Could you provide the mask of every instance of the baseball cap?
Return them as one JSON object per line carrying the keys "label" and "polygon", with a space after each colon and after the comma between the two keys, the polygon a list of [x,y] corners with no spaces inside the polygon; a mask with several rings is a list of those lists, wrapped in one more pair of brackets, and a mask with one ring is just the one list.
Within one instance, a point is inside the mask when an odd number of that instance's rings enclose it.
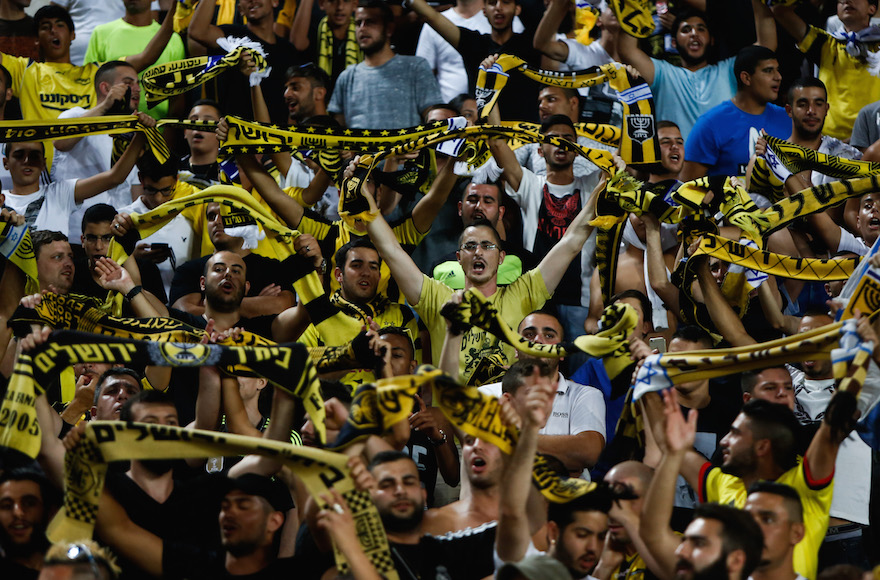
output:
{"label": "baseball cap", "polygon": [[227,477],[223,487],[224,494],[237,489],[247,494],[262,497],[277,511],[286,512],[294,507],[288,488],[281,482],[265,476],[252,473],[248,473],[235,478]]}
{"label": "baseball cap", "polygon": [[511,562],[507,563],[499,569],[496,578],[498,580],[511,580],[517,577],[517,573],[530,580],[571,580],[571,574],[563,564],[554,558],[541,554],[527,557],[518,562]]}

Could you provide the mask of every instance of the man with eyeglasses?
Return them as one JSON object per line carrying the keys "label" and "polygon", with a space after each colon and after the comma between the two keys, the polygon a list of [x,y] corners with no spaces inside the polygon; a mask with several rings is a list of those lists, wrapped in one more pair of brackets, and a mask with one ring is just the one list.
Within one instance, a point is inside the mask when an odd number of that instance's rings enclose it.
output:
{"label": "man with eyeglasses", "polygon": [[116,580],[121,572],[112,555],[108,550],[91,540],[82,540],[75,543],[64,543],[52,545],[47,552],[45,561],[38,580]]}
{"label": "man with eyeglasses", "polygon": [[[580,254],[593,229],[588,223],[595,215],[596,188],[559,241],[551,247],[537,267],[524,274],[507,287],[498,288],[497,271],[505,256],[497,230],[486,220],[477,220],[461,233],[457,257],[465,275],[465,288],[478,290],[492,302],[508,325],[514,327],[529,313],[543,306],[557,288],[571,261]],[[368,232],[409,304],[413,306],[428,328],[431,336],[432,360],[438,361],[446,333],[446,322],[440,311],[454,293],[450,287],[423,274],[400,245],[386,221],[380,215],[367,225]],[[506,365],[514,356],[514,348],[501,343],[499,338],[480,329],[470,328],[463,338],[460,357],[460,381],[477,386],[498,379],[498,365]],[[364,192],[371,205],[376,204],[371,195],[375,185],[368,181]],[[353,174],[353,166],[349,165],[347,175]]]}
{"label": "man with eyeglasses", "polygon": [[[71,292],[104,300],[107,296],[106,283],[102,279],[103,270],[98,266],[102,258],[113,258],[113,249],[110,245],[115,243],[111,225],[117,211],[109,204],[98,204],[86,209],[82,219],[82,234],[81,238],[84,256],[74,261],[74,277]],[[121,265],[131,280],[133,291],[139,286],[149,301],[161,312],[164,308],[166,297],[159,272],[154,263],[146,261],[139,263],[134,256],[129,256]],[[123,300],[122,315],[133,316],[133,311],[127,302]]]}

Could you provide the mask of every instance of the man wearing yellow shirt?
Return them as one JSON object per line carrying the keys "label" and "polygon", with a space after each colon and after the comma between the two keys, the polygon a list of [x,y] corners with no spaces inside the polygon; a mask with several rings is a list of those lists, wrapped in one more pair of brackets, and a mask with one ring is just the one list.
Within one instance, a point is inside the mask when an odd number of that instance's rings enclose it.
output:
{"label": "man wearing yellow shirt", "polygon": [[[477,289],[491,301],[510,327],[515,328],[526,315],[539,308],[550,298],[573,258],[578,255],[593,229],[588,222],[595,216],[595,201],[604,184],[600,184],[593,192],[589,201],[571,223],[562,239],[550,250],[536,268],[524,274],[507,287],[499,288],[497,282],[497,270],[506,255],[501,249],[501,238],[489,221],[479,220],[464,230],[459,239],[459,250],[457,256],[465,276],[465,289]],[[368,233],[385,261],[408,303],[413,306],[428,328],[431,336],[432,360],[440,360],[440,351],[446,331],[446,323],[439,311],[454,293],[450,287],[423,274],[397,241],[391,228],[379,214],[367,227]],[[501,344],[500,339],[480,329],[472,328],[463,337],[459,371],[462,381],[477,385],[498,380],[486,364],[506,365],[514,358],[514,348]],[[376,206],[374,200],[367,194],[372,207]],[[373,184],[368,182],[367,186],[372,192]],[[347,172],[354,171],[351,165]]]}
{"label": "man wearing yellow shirt", "polygon": [[[94,78],[100,65],[94,63],[78,66],[71,64],[70,45],[75,36],[73,22],[68,11],[59,6],[50,4],[39,9],[34,17],[38,32],[38,42],[43,62],[37,62],[26,58],[0,53],[0,63],[9,70],[13,80],[13,94],[20,99],[23,119],[56,119],[61,112],[76,106],[88,109],[96,105]],[[159,30],[142,53],[124,59],[139,72],[153,64],[158,58],[171,37],[174,7],[172,8]]]}
{"label": "man wearing yellow shirt", "polygon": [[825,134],[843,140],[849,139],[858,114],[863,107],[873,102],[880,91],[880,78],[870,71],[869,56],[880,49],[880,30],[875,26],[870,26],[871,17],[877,13],[878,0],[842,0],[837,2],[837,14],[845,31],[830,33],[808,24],[796,14],[793,6],[784,6],[774,3],[772,10],[774,17],[791,36],[798,41],[797,48],[805,53],[809,61],[819,67],[819,78],[827,86],[829,109],[825,124]]}

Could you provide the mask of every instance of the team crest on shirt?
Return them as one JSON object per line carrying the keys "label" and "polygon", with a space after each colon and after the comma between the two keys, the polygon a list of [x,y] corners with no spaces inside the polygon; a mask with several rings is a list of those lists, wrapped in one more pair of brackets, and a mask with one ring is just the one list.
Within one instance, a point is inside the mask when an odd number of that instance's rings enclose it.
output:
{"label": "team crest on shirt", "polygon": [[628,135],[634,141],[642,143],[653,138],[655,133],[654,117],[652,115],[634,114],[627,115],[626,123]]}

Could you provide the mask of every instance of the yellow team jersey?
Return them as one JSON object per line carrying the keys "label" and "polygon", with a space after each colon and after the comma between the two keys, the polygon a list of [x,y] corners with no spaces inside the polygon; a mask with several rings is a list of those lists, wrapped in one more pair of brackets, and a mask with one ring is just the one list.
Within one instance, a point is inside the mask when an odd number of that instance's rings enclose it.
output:
{"label": "yellow team jersey", "polygon": [[[880,78],[869,73],[867,64],[847,53],[845,43],[839,41],[822,30],[811,25],[806,35],[797,46],[805,54],[811,62],[819,66],[819,78],[826,85],[830,107],[824,124],[823,133],[842,140],[849,140],[858,113],[863,107],[875,101],[880,93]],[[869,50],[876,51],[880,47],[880,43],[868,43]]]}
{"label": "yellow team jersey", "polygon": [[[793,558],[794,568],[796,572],[811,580],[816,578],[818,563],[818,553],[828,527],[830,509],[833,493],[833,473],[825,480],[814,480],[809,473],[809,468],[805,458],[798,465],[783,473],[775,482],[787,485],[796,490],[802,501],[805,536],[795,547]],[[700,472],[700,502],[711,502],[743,508],[746,502],[747,492],[740,478],[723,473],[720,467],[714,467],[706,462]]]}
{"label": "yellow team jersey", "polygon": [[[540,271],[536,268],[524,274],[508,286],[499,288],[488,300],[495,306],[503,319],[511,328],[517,328],[524,317],[544,305],[551,295],[547,288]],[[514,360],[515,350],[495,336],[483,330],[473,327],[464,335],[460,357],[460,379],[468,384],[483,384],[480,376],[472,377],[484,359],[507,365]],[[440,311],[453,293],[452,288],[423,274],[422,291],[415,309],[427,327],[431,337],[432,361],[439,361],[446,330],[446,322]]]}
{"label": "yellow team jersey", "polygon": [[[321,325],[321,331],[311,323],[298,341],[311,348],[322,346],[339,346],[349,343],[360,333],[363,323],[360,319],[350,316],[343,318],[338,318],[333,325]],[[380,328],[391,326],[403,327],[408,329],[415,346],[415,360],[421,365],[422,359],[418,322],[409,307],[391,302],[383,312],[373,318]],[[355,388],[362,384],[374,382],[376,378],[372,371],[358,370],[346,374],[340,381]]]}
{"label": "yellow team jersey", "polygon": [[16,57],[2,53],[2,65],[8,69],[12,78],[12,87],[14,95],[20,99],[23,119],[46,120],[56,119],[62,112],[75,107],[91,108],[97,104],[94,86],[94,78],[99,66],[93,63],[82,66],[62,63],[50,63],[38,62],[22,57]]}
{"label": "yellow team jersey", "polygon": [[[298,231],[314,236],[320,244],[330,272],[330,292],[337,290],[341,286],[332,274],[335,265],[335,255],[338,250],[357,236],[346,227],[341,220],[331,221],[310,210],[306,210],[299,224]],[[419,232],[410,216],[402,221],[390,224],[397,240],[405,251],[410,254],[429,232]],[[404,299],[392,278],[387,262],[383,261],[380,268],[380,279],[378,291],[393,301],[403,303]]]}

